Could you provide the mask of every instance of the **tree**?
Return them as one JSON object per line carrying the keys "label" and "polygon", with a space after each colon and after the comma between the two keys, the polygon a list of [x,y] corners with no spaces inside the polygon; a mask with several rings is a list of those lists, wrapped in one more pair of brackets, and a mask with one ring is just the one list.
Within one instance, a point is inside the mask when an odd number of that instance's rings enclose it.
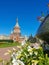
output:
{"label": "tree", "polygon": [[31,34],[28,39],[27,41],[31,43],[35,43],[37,41],[35,37],[31,36],[33,35]]}

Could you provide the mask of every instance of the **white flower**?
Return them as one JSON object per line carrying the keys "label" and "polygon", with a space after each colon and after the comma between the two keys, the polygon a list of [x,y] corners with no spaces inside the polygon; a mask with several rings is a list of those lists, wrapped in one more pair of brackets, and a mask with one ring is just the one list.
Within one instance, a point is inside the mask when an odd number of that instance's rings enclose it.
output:
{"label": "white flower", "polygon": [[18,60],[17,61],[14,57],[12,62],[13,64],[14,65],[24,65],[24,63],[22,61]]}
{"label": "white flower", "polygon": [[34,52],[35,55],[39,54],[37,53],[39,52]]}
{"label": "white flower", "polygon": [[32,49],[29,45],[28,47],[28,51],[32,51]]}
{"label": "white flower", "polygon": [[8,55],[9,53],[8,52],[3,55]]}
{"label": "white flower", "polygon": [[39,49],[40,45],[37,43],[36,43],[32,46],[36,49]]}
{"label": "white flower", "polygon": [[16,51],[15,47],[14,49],[13,47],[13,51]]}
{"label": "white flower", "polygon": [[32,55],[32,52],[28,53],[31,55]]}
{"label": "white flower", "polygon": [[32,65],[37,65],[39,61],[37,60],[32,60]]}
{"label": "white flower", "polygon": [[10,53],[11,53],[11,50],[6,50]]}
{"label": "white flower", "polygon": [[23,40],[21,46],[22,44],[22,46],[26,44],[26,42],[27,41]]}
{"label": "white flower", "polygon": [[17,61],[15,60],[17,59],[13,59],[12,63],[14,64],[12,65],[19,65]]}
{"label": "white flower", "polygon": [[21,46],[17,46],[17,48],[21,49]]}
{"label": "white flower", "polygon": [[32,47],[28,46],[28,50],[29,49]]}
{"label": "white flower", "polygon": [[21,65],[25,65],[22,61],[18,60],[16,61]]}
{"label": "white flower", "polygon": [[23,58],[22,56],[21,60],[25,59]]}
{"label": "white flower", "polygon": [[12,51],[11,50],[7,50],[7,52],[3,55],[7,55],[12,53]]}

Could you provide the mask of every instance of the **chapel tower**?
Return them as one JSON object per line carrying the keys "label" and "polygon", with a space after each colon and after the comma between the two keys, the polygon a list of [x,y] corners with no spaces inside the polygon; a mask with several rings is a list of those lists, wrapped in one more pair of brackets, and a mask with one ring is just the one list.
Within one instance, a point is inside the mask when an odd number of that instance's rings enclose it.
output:
{"label": "chapel tower", "polygon": [[20,27],[18,23],[18,17],[16,20],[16,24],[13,29],[13,31],[10,36],[11,39],[15,41],[19,41],[19,37],[21,36]]}
{"label": "chapel tower", "polygon": [[18,17],[16,20],[16,24],[13,30],[13,32],[16,36],[20,36],[21,34],[20,27],[18,23]]}

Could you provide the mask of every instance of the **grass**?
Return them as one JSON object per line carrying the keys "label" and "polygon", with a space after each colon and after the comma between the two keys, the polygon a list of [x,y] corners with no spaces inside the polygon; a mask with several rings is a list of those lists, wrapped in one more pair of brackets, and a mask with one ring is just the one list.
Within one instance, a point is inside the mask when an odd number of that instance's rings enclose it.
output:
{"label": "grass", "polygon": [[5,43],[0,43],[0,48],[11,47],[16,46],[21,44],[17,42],[11,43],[3,42]]}

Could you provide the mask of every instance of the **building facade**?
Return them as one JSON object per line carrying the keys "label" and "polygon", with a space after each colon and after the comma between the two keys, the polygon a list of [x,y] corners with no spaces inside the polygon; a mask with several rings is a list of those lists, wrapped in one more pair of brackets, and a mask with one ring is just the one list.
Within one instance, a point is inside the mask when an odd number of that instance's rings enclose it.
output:
{"label": "building facade", "polygon": [[26,36],[22,36],[21,34],[21,30],[19,25],[18,22],[18,17],[16,20],[16,24],[13,29],[13,30],[9,36],[4,35],[0,35],[0,40],[13,40],[14,42],[18,41],[17,42],[21,43],[27,40],[27,37]]}
{"label": "building facade", "polygon": [[18,17],[16,20],[16,25],[14,26],[13,31],[10,36],[10,40],[11,38],[14,42],[15,41],[22,43],[22,41],[27,40],[27,37],[26,36],[22,36],[21,34],[21,30],[19,25],[18,22]]}

